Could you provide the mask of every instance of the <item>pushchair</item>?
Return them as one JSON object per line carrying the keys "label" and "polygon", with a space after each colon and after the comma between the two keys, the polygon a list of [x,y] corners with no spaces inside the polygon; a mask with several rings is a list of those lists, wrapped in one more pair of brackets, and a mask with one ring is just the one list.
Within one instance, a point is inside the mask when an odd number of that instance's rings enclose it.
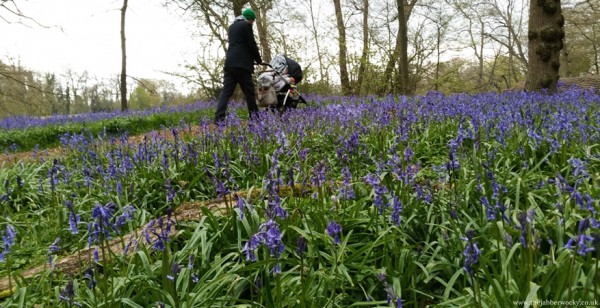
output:
{"label": "pushchair", "polygon": [[257,105],[261,107],[280,110],[293,109],[297,108],[299,103],[307,104],[305,100],[298,91],[297,84],[301,82],[303,77],[301,66],[295,61],[283,55],[276,55],[269,64],[265,64],[269,69],[259,73],[257,80],[257,87],[256,91]]}

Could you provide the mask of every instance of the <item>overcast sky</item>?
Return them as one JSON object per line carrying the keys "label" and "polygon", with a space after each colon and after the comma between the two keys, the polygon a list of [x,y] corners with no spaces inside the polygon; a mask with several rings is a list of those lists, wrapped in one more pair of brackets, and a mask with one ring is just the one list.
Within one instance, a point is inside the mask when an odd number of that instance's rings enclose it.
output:
{"label": "overcast sky", "polygon": [[[15,1],[22,12],[47,28],[28,22],[26,26],[14,23],[9,24],[0,18],[0,59],[6,62],[11,59],[32,70],[43,72],[54,72],[59,75],[68,69],[78,72],[87,70],[90,75],[102,78],[115,76],[120,73],[121,58],[120,39],[120,9],[123,1],[117,0],[31,0],[27,1]],[[198,43],[192,39],[192,33],[195,23],[161,6],[162,0],[130,0],[126,17],[127,59],[128,75],[139,78],[170,79],[161,71],[174,72],[183,71],[182,64],[194,61]],[[1,16],[8,19],[15,20],[10,14],[0,9]]]}

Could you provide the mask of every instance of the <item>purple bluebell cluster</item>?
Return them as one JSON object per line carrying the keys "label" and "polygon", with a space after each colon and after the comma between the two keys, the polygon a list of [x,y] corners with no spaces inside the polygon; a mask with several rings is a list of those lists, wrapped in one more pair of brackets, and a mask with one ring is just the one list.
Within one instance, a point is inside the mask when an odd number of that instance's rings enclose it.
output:
{"label": "purple bluebell cluster", "polygon": [[590,228],[590,219],[586,218],[579,221],[577,235],[569,239],[567,243],[565,244],[565,248],[569,249],[573,249],[574,243],[578,248],[577,253],[582,256],[584,256],[589,253],[594,252],[599,248],[594,237],[587,233]]}
{"label": "purple bluebell cluster", "polygon": [[327,234],[334,238],[334,243],[339,245],[341,242],[340,236],[342,231],[342,226],[333,220],[331,220],[328,224],[326,230]]}
{"label": "purple bluebell cluster", "polygon": [[466,231],[466,236],[460,239],[466,242],[466,246],[463,254],[465,259],[463,267],[470,276],[474,276],[473,266],[478,264],[479,257],[481,254],[481,252],[477,245],[478,244],[474,241],[475,231],[471,229]]}
{"label": "purple bluebell cluster", "polygon": [[76,213],[73,207],[73,203],[72,200],[66,200],[64,203],[67,208],[69,212],[69,219],[68,217],[69,225],[69,229],[72,234],[79,234],[78,225],[79,224],[81,219],[79,214]]}
{"label": "purple bluebell cluster", "polygon": [[110,231],[118,232],[116,227],[112,220],[115,210],[116,205],[114,203],[110,202],[105,205],[103,205],[97,202],[95,206],[92,211],[91,218],[93,220],[88,223],[88,246],[91,247],[93,243],[98,243],[106,239],[110,239],[111,237]]}
{"label": "purple bluebell cluster", "polygon": [[57,245],[60,242],[61,238],[59,237],[58,236],[50,246],[48,250],[48,263],[50,264],[51,268],[54,268],[53,257],[53,255],[61,251],[61,247]]}
{"label": "purple bluebell cluster", "polygon": [[63,302],[69,307],[82,307],[82,304],[79,303],[75,301],[75,293],[73,280],[70,280],[64,288],[60,290],[59,295],[59,299]]}
{"label": "purple bluebell cluster", "polygon": [[[253,262],[257,260],[256,254],[256,250],[262,245],[266,246],[269,250],[271,256],[279,259],[284,251],[285,247],[283,242],[279,224],[273,220],[268,220],[268,221],[260,225],[257,233],[253,234],[250,238],[244,245],[242,252],[244,252],[246,256],[246,260]],[[276,274],[280,273],[281,268],[278,262],[272,271]]]}
{"label": "purple bluebell cluster", "polygon": [[401,297],[397,295],[396,291],[393,285],[390,285],[387,280],[388,280],[387,276],[385,272],[381,272],[376,275],[379,281],[383,283],[385,292],[387,297],[387,305],[389,305],[394,301],[395,301],[395,305],[397,308],[401,308],[402,306],[402,302]]}
{"label": "purple bluebell cluster", "polygon": [[366,183],[372,186],[374,194],[373,201],[373,206],[377,208],[380,214],[382,214],[387,204],[386,205],[385,199],[385,195],[388,191],[386,187],[382,185],[379,176],[375,174],[368,174],[364,179]]}
{"label": "purple bluebell cluster", "polygon": [[171,233],[175,225],[175,221],[171,215],[171,211],[168,211],[167,216],[163,218],[162,216],[151,221],[147,224],[143,232],[146,240],[147,244],[151,245],[151,248],[157,251],[164,251],[168,242],[169,242]]}
{"label": "purple bluebell cluster", "polygon": [[519,212],[517,217],[519,224],[516,228],[521,232],[519,239],[520,242],[524,248],[528,248],[531,244],[537,247],[539,243],[539,238],[536,237],[535,226],[535,211],[532,207],[526,212]]}
{"label": "purple bluebell cluster", "polygon": [[0,252],[0,262],[4,262],[7,254],[11,251],[11,247],[15,244],[15,239],[17,234],[16,230],[13,225],[7,224],[6,226],[4,235],[2,237],[2,252]]}

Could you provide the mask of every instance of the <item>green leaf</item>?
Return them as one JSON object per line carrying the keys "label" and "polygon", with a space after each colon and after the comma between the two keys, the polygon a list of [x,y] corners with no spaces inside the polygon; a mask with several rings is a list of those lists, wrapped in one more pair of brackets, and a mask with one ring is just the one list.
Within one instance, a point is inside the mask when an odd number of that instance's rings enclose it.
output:
{"label": "green leaf", "polygon": [[538,300],[537,296],[537,292],[540,287],[540,286],[533,282],[529,282],[531,283],[529,284],[530,290],[525,300],[524,306],[525,308],[529,308],[533,302]]}

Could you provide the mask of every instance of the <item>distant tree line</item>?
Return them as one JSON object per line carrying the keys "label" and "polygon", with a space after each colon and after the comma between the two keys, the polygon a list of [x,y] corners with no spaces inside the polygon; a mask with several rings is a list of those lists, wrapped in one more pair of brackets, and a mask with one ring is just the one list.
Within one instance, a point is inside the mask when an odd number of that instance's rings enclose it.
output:
{"label": "distant tree line", "polygon": [[[120,78],[117,74],[112,78],[101,80],[91,76],[86,72],[76,72],[70,69],[58,75],[54,73],[40,73],[29,69],[17,63],[6,63],[0,60],[0,118],[16,115],[28,115],[45,116],[55,114],[74,114],[88,112],[98,112],[120,110]],[[133,82],[133,88],[128,95],[131,109],[140,109],[168,105],[176,105],[195,100],[196,95],[188,94],[182,94],[172,82],[162,80],[136,79]]]}

